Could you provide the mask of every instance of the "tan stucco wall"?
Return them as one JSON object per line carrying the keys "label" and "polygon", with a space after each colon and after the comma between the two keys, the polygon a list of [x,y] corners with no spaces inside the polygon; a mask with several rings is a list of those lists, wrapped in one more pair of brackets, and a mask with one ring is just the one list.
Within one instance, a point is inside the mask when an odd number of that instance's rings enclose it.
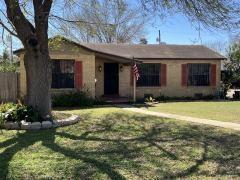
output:
{"label": "tan stucco wall", "polygon": [[[94,53],[92,53],[81,48],[75,47],[71,46],[73,45],[69,45],[63,44],[65,45],[59,45],[56,49],[52,50],[50,50],[50,55],[51,59],[59,59],[59,60],[63,59],[67,60],[67,59],[71,60],[82,61],[83,63],[83,80],[84,90],[89,92],[89,94],[93,97],[95,97],[95,70],[94,72],[95,66],[95,57]],[[26,95],[26,73],[25,71],[23,57],[24,59],[24,54],[20,54],[20,92],[22,96]],[[69,89],[59,89],[57,90],[53,89],[52,92],[66,91]]]}
{"label": "tan stucco wall", "polygon": [[133,93],[133,89],[131,85],[131,80],[130,76],[131,72],[131,66],[123,66],[123,71],[121,72],[119,72],[119,92],[120,96],[127,97],[131,97]]}
{"label": "tan stucco wall", "polygon": [[[172,97],[175,96],[180,97],[195,96],[193,95],[197,93],[201,93],[204,95],[214,95],[216,92],[217,88],[221,87],[220,86],[220,81],[221,71],[220,73],[221,67],[221,61],[219,60],[167,60],[151,61],[147,60],[149,61],[143,61],[146,63],[160,63],[167,64],[167,86],[163,87],[137,87],[136,95],[140,98],[144,97],[144,94],[153,94],[155,97],[160,95],[161,94]],[[182,64],[186,64],[189,63],[207,63],[216,64],[217,66],[217,86],[215,87],[208,86],[206,87],[182,87],[181,82],[181,66]]]}
{"label": "tan stucco wall", "polygon": [[[151,60],[145,60],[144,63],[160,63],[167,64],[167,86],[163,87],[137,87],[136,92],[136,96],[139,98],[143,98],[145,94],[152,94],[155,98],[161,94],[166,96],[175,97],[184,97],[193,96],[197,93],[201,93],[204,95],[215,95],[216,91],[220,86],[220,76],[221,60],[155,60],[149,61]],[[217,87],[206,86],[208,87],[182,87],[181,83],[182,79],[181,74],[181,65],[187,63],[209,63],[217,65]],[[130,81],[131,81],[130,74],[131,66],[123,66],[123,70],[121,73],[119,70],[119,95],[125,97],[133,97],[133,86],[131,86]],[[102,96],[104,93],[104,62],[110,62],[102,59],[96,59],[96,77],[97,81],[96,86],[96,96]],[[101,65],[103,67],[102,72],[97,71],[97,67]]]}

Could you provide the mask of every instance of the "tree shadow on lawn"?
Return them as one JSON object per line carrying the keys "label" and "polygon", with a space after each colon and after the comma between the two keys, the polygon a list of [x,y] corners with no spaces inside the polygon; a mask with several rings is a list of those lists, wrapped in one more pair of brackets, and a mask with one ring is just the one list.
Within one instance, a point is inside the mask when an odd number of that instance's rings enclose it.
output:
{"label": "tree shadow on lawn", "polygon": [[[113,179],[127,179],[126,174],[131,177],[148,178],[184,178],[192,176],[240,176],[240,171],[239,167],[240,161],[240,134],[232,134],[209,127],[185,124],[180,124],[175,121],[167,121],[148,116],[131,115],[120,113],[111,113],[95,121],[90,115],[85,115],[82,122],[73,126],[60,129],[34,132],[25,132],[19,133],[13,138],[0,143],[0,149],[5,148],[0,155],[0,179],[7,179],[9,171],[9,164],[16,153],[29,147],[38,142],[42,142],[42,145],[50,149],[54,152],[64,155],[64,157],[78,161],[81,161],[72,173],[75,178],[90,178],[96,173],[104,174]],[[63,139],[73,143],[67,146],[56,141],[56,137]],[[91,146],[100,142],[100,146],[90,147],[86,147],[90,142]],[[209,163],[216,164],[211,171],[208,166]],[[82,161],[86,166],[94,168],[82,168]]]}

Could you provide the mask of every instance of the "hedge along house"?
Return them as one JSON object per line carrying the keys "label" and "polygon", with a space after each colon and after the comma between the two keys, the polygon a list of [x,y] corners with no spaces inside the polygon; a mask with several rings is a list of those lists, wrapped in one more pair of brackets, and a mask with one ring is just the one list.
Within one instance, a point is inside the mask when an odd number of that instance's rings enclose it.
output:
{"label": "hedge along house", "polygon": [[[52,62],[52,93],[60,93],[75,90],[79,90],[88,91],[92,97],[99,97],[108,96],[133,98],[133,76],[132,67],[133,63],[137,63],[140,75],[140,79],[136,82],[136,94],[137,98],[143,98],[144,96],[151,95],[155,97],[160,95],[182,97],[201,95],[215,95],[220,85],[221,63],[225,58],[219,54],[203,46],[195,45],[146,45],[124,44],[88,44],[86,43],[80,44],[61,37],[55,37],[49,41],[50,55]],[[14,52],[20,57],[20,91],[22,96],[26,95],[27,90],[26,83],[26,74],[23,61],[24,53],[24,49],[20,49]]]}

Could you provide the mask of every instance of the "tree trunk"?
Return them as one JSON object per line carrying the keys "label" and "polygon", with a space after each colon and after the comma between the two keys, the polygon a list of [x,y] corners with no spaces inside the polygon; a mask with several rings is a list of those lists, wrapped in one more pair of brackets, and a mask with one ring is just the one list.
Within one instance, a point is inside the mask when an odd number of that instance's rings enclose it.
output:
{"label": "tree trunk", "polygon": [[26,71],[27,83],[27,91],[26,104],[38,110],[40,114],[44,119],[46,116],[51,115],[51,99],[50,95],[51,81],[51,66],[48,47],[48,23],[49,15],[51,8],[53,0],[32,0],[33,5],[34,9],[34,25],[28,20],[22,11],[21,6],[19,0],[4,0],[6,5],[7,15],[8,18],[15,28],[17,35],[21,41],[23,45],[25,50],[24,63]]}
{"label": "tree trunk", "polygon": [[42,117],[45,118],[49,115],[51,115],[51,96],[50,92],[51,84],[51,64],[49,55],[48,50],[44,52],[38,49],[34,49],[30,48],[25,50],[24,63],[26,71],[27,83],[27,91],[26,104],[33,107],[33,108],[37,109]]}

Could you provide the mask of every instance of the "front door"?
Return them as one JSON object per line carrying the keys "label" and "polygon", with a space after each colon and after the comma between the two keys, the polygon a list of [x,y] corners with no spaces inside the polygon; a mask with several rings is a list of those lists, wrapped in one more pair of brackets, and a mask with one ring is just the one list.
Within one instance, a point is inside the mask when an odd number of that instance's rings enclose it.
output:
{"label": "front door", "polygon": [[119,87],[119,70],[118,63],[104,63],[104,94],[107,95],[118,95]]}

